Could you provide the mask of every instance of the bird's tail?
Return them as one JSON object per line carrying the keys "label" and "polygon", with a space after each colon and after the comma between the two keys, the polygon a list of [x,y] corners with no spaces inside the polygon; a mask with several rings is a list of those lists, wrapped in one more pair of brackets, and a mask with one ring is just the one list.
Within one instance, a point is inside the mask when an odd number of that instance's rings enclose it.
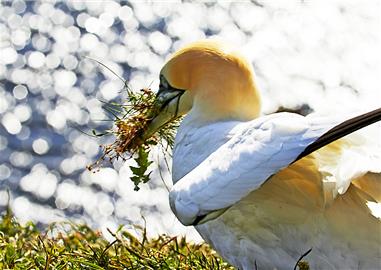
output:
{"label": "bird's tail", "polygon": [[369,112],[350,119],[345,121],[329,130],[308,146],[304,150],[294,161],[295,162],[300,159],[325,146],[347,135],[381,120],[381,108],[377,109]]}

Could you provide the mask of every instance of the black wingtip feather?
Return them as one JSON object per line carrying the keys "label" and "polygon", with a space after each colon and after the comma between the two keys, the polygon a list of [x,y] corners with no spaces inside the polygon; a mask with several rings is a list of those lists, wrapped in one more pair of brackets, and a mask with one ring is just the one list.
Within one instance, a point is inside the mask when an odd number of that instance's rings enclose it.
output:
{"label": "black wingtip feather", "polygon": [[295,162],[300,159],[325,146],[345,136],[358,130],[381,120],[381,108],[377,109],[369,112],[347,120],[340,124],[334,127],[321,136],[315,141],[307,147],[305,149],[294,161]]}

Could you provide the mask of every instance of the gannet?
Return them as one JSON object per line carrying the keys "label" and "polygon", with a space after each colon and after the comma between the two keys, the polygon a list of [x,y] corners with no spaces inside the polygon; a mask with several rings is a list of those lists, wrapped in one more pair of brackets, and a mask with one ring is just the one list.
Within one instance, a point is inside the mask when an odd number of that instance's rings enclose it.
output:
{"label": "gannet", "polygon": [[[371,152],[361,151],[361,143],[370,143],[370,137],[361,142],[342,136],[380,120],[381,110],[376,110],[356,118],[304,116],[292,113],[277,113],[261,116],[261,101],[251,65],[243,56],[229,46],[215,41],[205,40],[188,45],[172,55],[160,71],[160,84],[155,103],[158,111],[142,137],[146,139],[165,124],[180,116],[185,115],[177,132],[173,151],[172,188],[168,197],[172,211],[184,225],[194,226],[203,238],[225,259],[239,269],[293,269],[298,258],[307,251],[312,249],[306,258],[312,269],[381,269],[381,228],[379,216],[374,209],[381,201],[381,140],[379,123],[371,125],[376,134],[372,141]],[[345,156],[353,158],[346,161]]]}

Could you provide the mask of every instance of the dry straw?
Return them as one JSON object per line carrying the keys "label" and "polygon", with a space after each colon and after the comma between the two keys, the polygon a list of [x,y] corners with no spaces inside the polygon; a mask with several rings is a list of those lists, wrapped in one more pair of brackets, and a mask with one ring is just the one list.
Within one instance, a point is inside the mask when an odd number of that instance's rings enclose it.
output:
{"label": "dry straw", "polygon": [[138,185],[149,181],[151,172],[147,173],[148,166],[153,162],[149,160],[149,153],[154,146],[159,145],[164,154],[168,153],[167,149],[172,147],[174,143],[174,139],[180,119],[170,122],[164,125],[149,138],[143,139],[143,135],[153,118],[158,115],[157,106],[155,106],[155,98],[156,94],[149,88],[138,91],[132,91],[129,87],[126,81],[105,65],[97,60],[89,58],[107,69],[120,79],[124,84],[124,91],[127,96],[122,103],[110,102],[105,102],[103,107],[112,117],[113,127],[100,133],[93,131],[93,135],[99,137],[108,135],[112,135],[116,138],[112,144],[100,145],[102,149],[102,154],[99,159],[92,164],[87,166],[87,169],[93,172],[97,172],[106,163],[111,163],[116,160],[122,159],[124,161],[134,158],[137,164],[137,167],[129,166],[134,175],[131,178],[135,185],[135,190],[139,189]]}

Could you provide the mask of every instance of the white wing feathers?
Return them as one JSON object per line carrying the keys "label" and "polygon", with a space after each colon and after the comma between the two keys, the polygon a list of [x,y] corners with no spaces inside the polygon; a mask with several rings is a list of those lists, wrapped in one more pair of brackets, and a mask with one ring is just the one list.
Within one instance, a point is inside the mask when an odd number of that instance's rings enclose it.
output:
{"label": "white wing feathers", "polygon": [[209,213],[229,207],[259,187],[271,176],[294,161],[297,156],[311,143],[333,126],[333,124],[311,123],[310,118],[288,113],[279,113],[262,117],[246,123],[241,123],[242,127],[232,138],[220,147],[195,168],[176,183],[170,193],[170,202],[172,210],[183,224],[190,225],[199,222],[201,218]]}

